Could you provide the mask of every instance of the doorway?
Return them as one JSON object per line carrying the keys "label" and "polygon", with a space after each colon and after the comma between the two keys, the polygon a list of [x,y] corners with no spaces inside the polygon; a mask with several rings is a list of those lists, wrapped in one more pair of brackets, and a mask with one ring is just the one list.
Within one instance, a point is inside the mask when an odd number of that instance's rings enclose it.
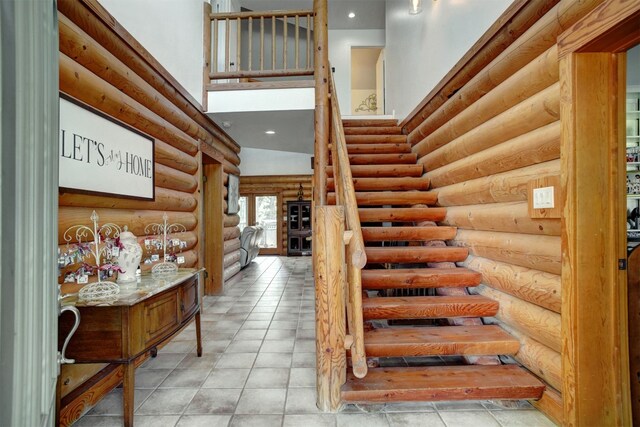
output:
{"label": "doorway", "polygon": [[258,226],[262,227],[264,231],[258,245],[260,249],[260,255],[279,255],[281,252],[282,242],[281,225],[278,219],[278,214],[281,204],[281,195],[278,193],[243,194],[239,198],[239,211],[240,221],[239,225],[241,232],[247,226]]}
{"label": "doorway", "polygon": [[630,392],[627,291],[627,237],[625,176],[626,172],[625,135],[626,63],[628,50],[640,43],[640,3],[606,0],[558,37],[558,55],[560,62],[561,111],[562,130],[561,139],[562,187],[565,194],[562,225],[562,354],[563,396],[571,396],[564,399],[563,418],[566,425],[632,425]]}
{"label": "doorway", "polygon": [[351,115],[384,115],[384,48],[380,47],[351,47]]}

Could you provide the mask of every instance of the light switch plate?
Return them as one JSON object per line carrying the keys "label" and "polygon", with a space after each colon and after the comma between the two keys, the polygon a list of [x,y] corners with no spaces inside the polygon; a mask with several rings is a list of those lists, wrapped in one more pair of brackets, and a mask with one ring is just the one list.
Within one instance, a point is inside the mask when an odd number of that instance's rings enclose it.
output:
{"label": "light switch plate", "polygon": [[547,209],[554,208],[554,189],[553,185],[548,187],[538,188],[533,189],[533,209]]}

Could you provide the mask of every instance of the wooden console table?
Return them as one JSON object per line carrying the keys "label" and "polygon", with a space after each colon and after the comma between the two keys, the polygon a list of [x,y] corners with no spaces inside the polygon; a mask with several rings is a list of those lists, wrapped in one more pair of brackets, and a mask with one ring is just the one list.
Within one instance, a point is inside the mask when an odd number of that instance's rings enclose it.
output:
{"label": "wooden console table", "polygon": [[[75,297],[70,297],[64,300],[64,305],[75,305],[80,312],[81,318],[79,327],[70,341],[66,351],[66,358],[75,359],[75,363],[111,363],[122,364],[124,368],[123,389],[124,425],[128,427],[133,425],[134,413],[134,385],[135,359],[149,351],[154,355],[158,345],[171,338],[195,318],[198,358],[202,355],[200,320],[199,280],[200,270],[185,269],[169,277],[159,278],[144,275],[134,288],[122,288],[116,300],[107,303],[103,302],[82,301]],[[59,349],[73,325],[73,316],[61,316],[59,326]]]}

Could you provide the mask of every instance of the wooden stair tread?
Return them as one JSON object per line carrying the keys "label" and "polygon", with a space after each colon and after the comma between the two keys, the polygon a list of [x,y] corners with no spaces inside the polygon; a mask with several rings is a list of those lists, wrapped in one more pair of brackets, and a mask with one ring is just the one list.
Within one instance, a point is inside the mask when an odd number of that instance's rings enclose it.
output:
{"label": "wooden stair tread", "polygon": [[398,269],[362,270],[362,288],[367,289],[433,288],[440,287],[473,287],[479,285],[482,277],[480,273],[464,268],[459,267],[457,268],[430,268],[408,269]]}
{"label": "wooden stair tread", "polygon": [[414,226],[408,226],[404,227],[362,227],[362,232],[364,241],[419,241],[442,240],[452,240],[456,235],[457,230],[455,227],[441,226],[428,226],[424,227]]}
{"label": "wooden stair tread", "polygon": [[362,303],[363,309],[364,320],[377,319],[428,319],[462,317],[490,317],[497,314],[499,304],[494,300],[478,295],[465,295],[463,296],[423,296],[401,297],[387,297],[365,298]]}
{"label": "wooden stair tread", "polygon": [[433,221],[442,221],[446,215],[446,208],[432,208],[362,208],[358,210],[361,223],[374,222],[410,222]]}
{"label": "wooden stair tread", "polygon": [[398,124],[397,120],[393,119],[343,119],[342,121],[344,127],[382,127],[397,126]]}
{"label": "wooden stair tread", "polygon": [[348,156],[351,165],[367,165],[374,164],[378,165],[385,164],[416,164],[417,160],[417,153],[390,153],[386,154],[351,154]]}
{"label": "wooden stair tread", "polygon": [[396,327],[375,329],[364,333],[365,348],[367,356],[376,357],[415,357],[437,355],[512,355],[519,350],[520,342],[497,325],[481,325],[479,326],[445,326],[423,327]]}
{"label": "wooden stair tread", "polygon": [[490,366],[474,365],[464,366],[441,366],[390,368],[372,368],[364,379],[358,379],[349,371],[347,381],[342,388],[342,397],[345,401],[355,403],[398,401],[421,401],[511,399],[540,399],[545,388],[544,384],[527,371],[515,365],[494,365]]}
{"label": "wooden stair tread", "polygon": [[468,253],[468,248],[450,246],[440,247],[410,246],[388,247],[366,247],[365,250],[368,263],[417,263],[440,262],[461,262],[467,259]]}
{"label": "wooden stair tread", "polygon": [[[372,178],[366,177],[358,177],[353,179],[354,187],[356,191],[369,191],[376,190],[380,191],[387,190],[401,191],[414,190],[429,190],[430,180],[425,177],[381,177]],[[327,189],[332,192],[335,188],[335,183],[333,178],[329,178],[327,181]]]}
{"label": "wooden stair tread", "polygon": [[361,126],[357,126],[355,127],[345,127],[344,130],[345,135],[380,135],[384,134],[391,135],[402,135],[402,128],[395,126],[373,126],[369,127]]}
{"label": "wooden stair tread", "polygon": [[407,153],[407,154],[412,152],[411,145],[408,143],[401,144],[347,144],[347,152],[350,154],[382,154],[403,153]]}
{"label": "wooden stair tread", "polygon": [[[432,205],[437,202],[437,193],[421,191],[391,191],[393,192],[382,191],[378,192],[356,192],[355,195],[358,206],[380,206],[384,205],[403,206],[407,206],[419,204]],[[328,193],[326,201],[330,204],[335,204],[336,200],[335,193]]]}
{"label": "wooden stair tread", "polygon": [[345,141],[347,144],[371,144],[394,143],[407,143],[407,135],[345,135]]}
{"label": "wooden stair tread", "polygon": [[[423,176],[423,165],[395,164],[386,164],[384,165],[355,165],[351,166],[351,173],[354,178],[369,177],[414,177],[418,178]],[[333,166],[327,166],[326,170],[328,177],[333,177]]]}

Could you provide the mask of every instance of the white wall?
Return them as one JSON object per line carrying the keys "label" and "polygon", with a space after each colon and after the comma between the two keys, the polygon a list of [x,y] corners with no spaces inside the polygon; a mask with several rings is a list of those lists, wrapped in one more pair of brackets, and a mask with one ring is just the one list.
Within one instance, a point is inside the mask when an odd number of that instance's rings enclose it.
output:
{"label": "white wall", "polygon": [[408,15],[408,1],[387,1],[386,6],[386,111],[389,115],[394,110],[400,120],[405,118],[437,84],[468,50],[510,5],[513,0],[452,0],[433,2],[429,0],[423,0],[423,13],[416,15]]}
{"label": "white wall", "polygon": [[100,0],[101,3],[123,26],[129,32],[173,75],[200,104],[202,102],[203,32],[203,0]]}
{"label": "white wall", "polygon": [[242,176],[277,175],[310,175],[314,173],[311,167],[311,154],[296,153],[290,152],[259,149],[243,147],[240,154],[241,162],[240,167]]}
{"label": "white wall", "polygon": [[351,46],[372,47],[385,46],[385,30],[376,29],[378,30],[328,30],[329,52],[329,59],[332,67],[336,69],[334,76],[335,81],[342,114],[348,114],[351,110]]}

